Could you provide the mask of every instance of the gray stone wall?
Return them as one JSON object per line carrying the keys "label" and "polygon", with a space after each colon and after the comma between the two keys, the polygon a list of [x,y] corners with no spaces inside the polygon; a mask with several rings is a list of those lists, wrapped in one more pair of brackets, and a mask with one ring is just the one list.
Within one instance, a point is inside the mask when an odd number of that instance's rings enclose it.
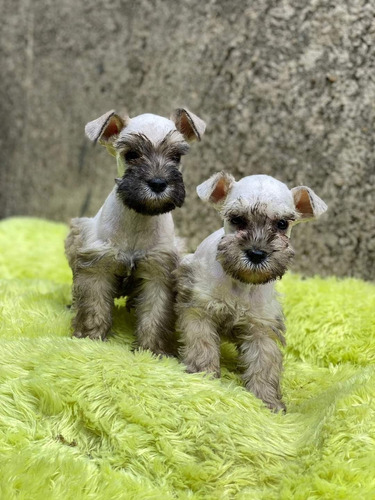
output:
{"label": "gray stone wall", "polygon": [[269,0],[239,1],[110,0],[106,2],[62,0],[58,2],[37,0],[3,0],[0,4],[2,27],[0,54],[0,213],[1,217],[25,214],[66,221],[72,216],[95,214],[112,186],[116,171],[114,163],[102,147],[93,148],[83,135],[85,123],[112,108],[127,109],[130,115],[151,112],[168,116],[174,106],[185,105],[208,122],[206,135],[185,160],[184,174],[188,193],[186,204],[175,212],[175,220],[180,234],[187,237],[192,249],[208,234],[219,227],[220,221],[212,209],[203,206],[195,194],[195,186],[215,171],[226,169],[238,177],[255,173],[271,174],[291,186],[302,184],[310,186],[329,204],[329,211],[322,222],[301,225],[294,230],[293,239],[297,251],[294,270],[309,274],[333,274],[375,279],[375,192],[374,138],[375,72],[375,8],[373,2],[362,0]]}

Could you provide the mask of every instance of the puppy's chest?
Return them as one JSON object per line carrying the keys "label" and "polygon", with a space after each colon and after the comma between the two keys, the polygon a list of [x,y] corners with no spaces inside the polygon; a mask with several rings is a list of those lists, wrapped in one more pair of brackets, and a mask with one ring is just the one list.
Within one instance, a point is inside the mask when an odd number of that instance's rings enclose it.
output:
{"label": "puppy's chest", "polygon": [[129,276],[134,273],[141,261],[150,258],[157,258],[158,254],[168,250],[173,252],[174,248],[174,239],[169,238],[165,241],[162,237],[156,237],[152,233],[148,235],[143,231],[138,231],[129,235],[123,232],[116,233],[109,236],[104,240],[100,240],[94,246],[94,259],[100,259],[103,265],[120,277],[124,277]]}
{"label": "puppy's chest", "polygon": [[110,229],[103,234],[98,236],[105,239],[107,243],[121,254],[121,253],[137,255],[160,249],[174,247],[175,243],[175,239],[173,221],[169,214],[162,216],[145,218],[136,214],[131,216],[126,212],[127,218],[123,215],[116,223],[112,223]]}
{"label": "puppy's chest", "polygon": [[130,240],[117,244],[111,240],[110,245],[114,251],[111,253],[116,272],[116,274],[123,275],[121,276],[129,275],[134,272],[141,261],[147,259],[157,258],[158,254],[166,251],[167,249],[171,251],[174,250],[173,242],[167,247],[159,242],[153,242],[138,240]]}
{"label": "puppy's chest", "polygon": [[121,229],[123,230],[114,232],[107,238],[108,245],[117,250],[119,254],[123,253],[132,254],[136,254],[140,252],[145,252],[158,247],[160,244],[160,238],[155,236],[155,232],[142,230],[127,231],[125,227]]}
{"label": "puppy's chest", "polygon": [[221,284],[221,285],[213,287],[210,294],[206,298],[206,308],[218,323],[230,329],[236,324],[245,320],[252,314],[252,301],[248,290],[244,290],[241,286],[238,287],[231,284]]}

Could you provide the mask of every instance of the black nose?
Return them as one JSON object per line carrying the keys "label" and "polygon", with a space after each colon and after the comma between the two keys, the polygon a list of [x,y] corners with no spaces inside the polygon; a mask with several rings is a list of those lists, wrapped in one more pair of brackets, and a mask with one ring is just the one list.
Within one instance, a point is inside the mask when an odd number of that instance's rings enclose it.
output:
{"label": "black nose", "polygon": [[263,251],[255,249],[251,249],[253,250],[248,250],[245,252],[247,257],[249,261],[255,264],[259,264],[265,260],[267,256],[267,253]]}
{"label": "black nose", "polygon": [[153,191],[157,193],[159,193],[163,192],[166,188],[168,184],[167,183],[164,179],[160,178],[154,178],[149,181],[148,180],[148,184]]}

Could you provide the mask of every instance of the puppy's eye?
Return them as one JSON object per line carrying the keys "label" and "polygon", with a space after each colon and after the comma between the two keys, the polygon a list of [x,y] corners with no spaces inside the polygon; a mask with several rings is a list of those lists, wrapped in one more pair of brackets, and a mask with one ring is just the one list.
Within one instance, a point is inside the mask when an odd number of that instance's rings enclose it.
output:
{"label": "puppy's eye", "polygon": [[240,216],[236,216],[231,218],[230,219],[230,223],[238,228],[245,228],[247,224],[247,222],[245,218]]}
{"label": "puppy's eye", "polygon": [[175,154],[174,156],[173,154],[172,161],[173,161],[178,164],[179,162],[180,164],[181,158],[181,154]]}
{"label": "puppy's eye", "polygon": [[128,162],[134,160],[135,160],[141,157],[140,153],[137,153],[139,152],[132,150],[130,150],[125,153],[125,160]]}
{"label": "puppy's eye", "polygon": [[277,228],[280,230],[285,230],[287,229],[289,225],[288,221],[284,219],[281,219],[277,221]]}

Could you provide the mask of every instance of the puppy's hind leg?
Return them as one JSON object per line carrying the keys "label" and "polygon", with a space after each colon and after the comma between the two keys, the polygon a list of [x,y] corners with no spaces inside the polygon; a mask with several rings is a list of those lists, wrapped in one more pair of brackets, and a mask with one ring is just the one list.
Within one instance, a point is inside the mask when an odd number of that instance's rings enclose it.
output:
{"label": "puppy's hind leg", "polygon": [[76,311],[76,315],[73,321],[74,336],[78,338],[88,337],[94,340],[104,340],[112,325],[112,314],[113,302],[115,294],[115,278],[111,273],[107,273],[93,269],[81,270],[74,272],[73,285],[73,304]]}
{"label": "puppy's hind leg", "polygon": [[282,354],[274,340],[265,332],[259,330],[246,336],[242,336],[242,340],[239,346],[240,354],[240,362],[244,369],[243,378],[246,389],[252,392],[265,403],[268,407],[274,411],[287,410],[281,399],[280,379],[282,368]]}

